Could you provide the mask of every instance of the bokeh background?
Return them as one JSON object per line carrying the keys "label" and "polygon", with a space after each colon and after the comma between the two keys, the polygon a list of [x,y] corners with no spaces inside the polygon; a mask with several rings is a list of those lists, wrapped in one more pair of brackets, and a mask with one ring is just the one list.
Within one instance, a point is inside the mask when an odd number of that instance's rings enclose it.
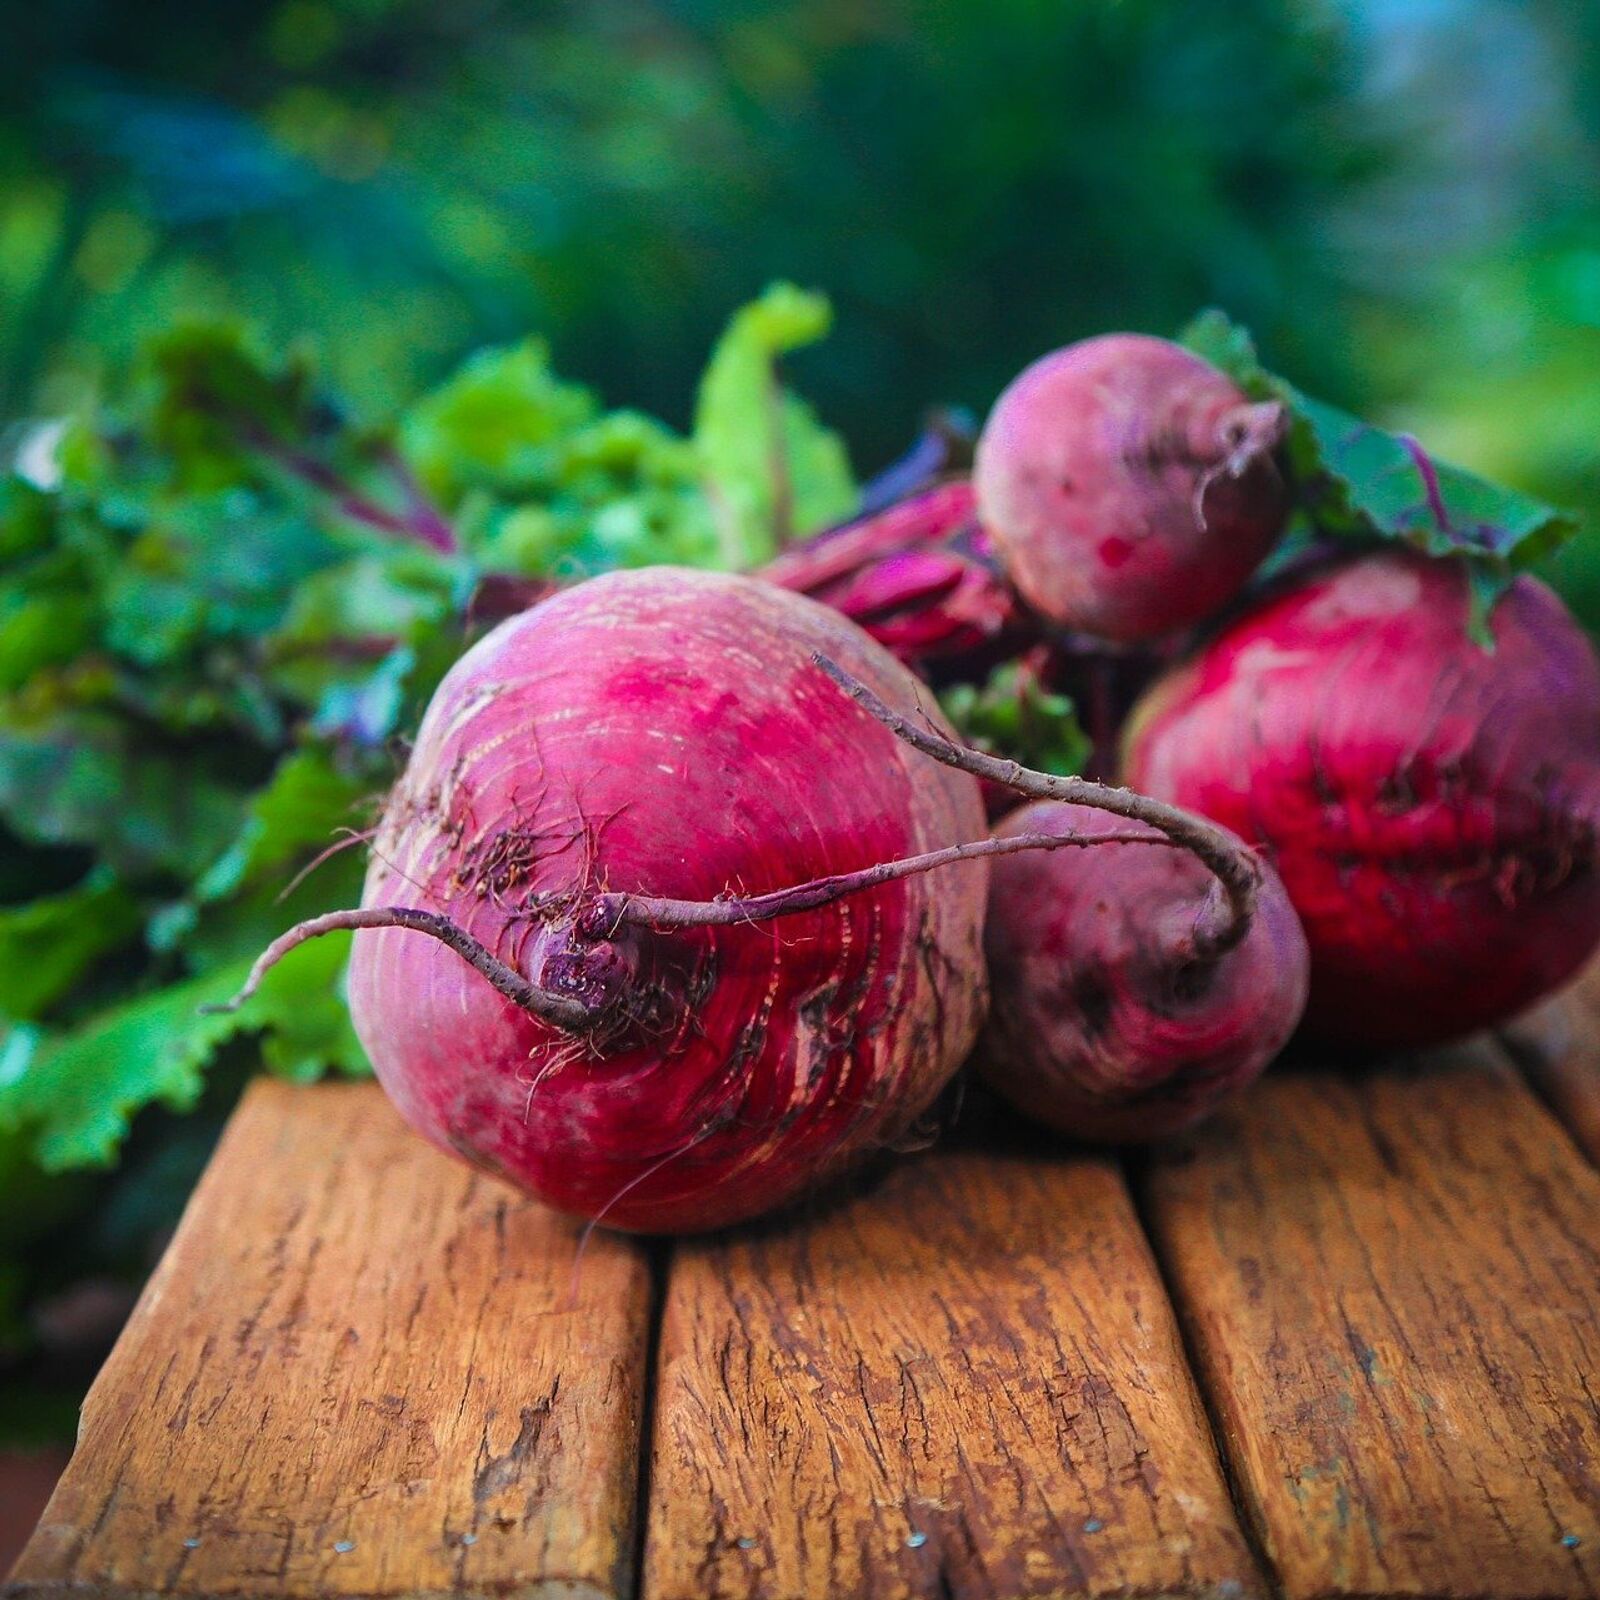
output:
{"label": "bokeh background", "polygon": [[[902,446],[930,402],[984,407],[1018,366],[1054,343],[1114,326],[1170,333],[1200,305],[1219,302],[1256,330],[1270,361],[1309,391],[1414,429],[1444,456],[1582,509],[1600,504],[1600,8],[1565,0],[1251,0],[1205,6],[1158,0],[253,0],[198,7],[183,0],[10,0],[0,70],[0,415],[52,414],[116,371],[150,330],[192,310],[243,312],[276,341],[310,331],[342,389],[379,414],[437,378],[474,345],[542,332],[561,369],[670,421],[685,418],[705,352],[730,309],[779,276],[828,291],[837,311],[834,337],[798,360],[801,384],[868,472]],[[1565,578],[1592,618],[1600,618],[1600,559],[1584,541],[1565,560]]]}
{"label": "bokeh background", "polygon": [[[708,350],[732,309],[780,277],[827,291],[835,309],[833,336],[793,358],[795,383],[845,439],[863,478],[900,453],[934,404],[984,409],[1009,376],[1048,347],[1109,327],[1171,333],[1203,305],[1220,304],[1254,330],[1270,364],[1309,392],[1422,436],[1439,454],[1591,516],[1600,505],[1600,6],[1568,0],[611,0],[229,0],[7,0],[0,63],[0,446],[118,386],[146,337],[193,313],[242,315],[276,348],[309,333],[337,386],[372,419],[395,411],[481,345],[543,335],[561,372],[683,427]],[[29,1311],[26,1365],[0,1369],[0,1441],[65,1439],[75,1401],[204,1156],[226,1103],[226,1095],[146,1141],[134,1179],[94,1190],[92,1272],[55,1244],[52,1301]],[[1586,532],[1558,558],[1555,576],[1587,621],[1600,625],[1600,538]],[[0,1197],[0,1302],[16,1265],[5,1232],[35,1199]],[[25,1486],[0,1456],[0,1501],[21,1508]]]}

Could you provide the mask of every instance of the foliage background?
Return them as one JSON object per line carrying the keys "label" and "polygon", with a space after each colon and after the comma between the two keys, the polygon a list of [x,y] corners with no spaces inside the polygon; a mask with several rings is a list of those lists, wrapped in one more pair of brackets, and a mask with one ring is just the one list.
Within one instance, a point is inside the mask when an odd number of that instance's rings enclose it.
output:
{"label": "foliage background", "polygon": [[[238,313],[276,350],[310,333],[324,368],[365,419],[418,418],[412,403],[480,346],[542,335],[560,371],[688,433],[705,356],[733,308],[779,277],[827,290],[835,308],[833,336],[793,357],[799,388],[848,443],[859,476],[891,459],[934,403],[983,409],[1017,368],[1048,347],[1111,326],[1170,333],[1203,304],[1221,304],[1254,329],[1271,364],[1311,392],[1418,434],[1444,456],[1586,512],[1600,503],[1600,7],[1536,0],[860,0],[244,0],[204,7],[178,0],[6,0],[0,75],[0,451],[14,449],[37,423],[126,390],[138,350],[186,314]],[[192,1177],[237,1082],[224,1067],[187,1120],[147,1113],[116,1176],[44,1180],[0,1145],[0,1414],[16,1424],[23,1390],[68,1397],[95,1355],[92,1295],[135,1279]],[[682,511],[675,443],[634,433],[642,516]],[[1590,623],[1600,623],[1600,543],[1586,535],[1559,557],[1556,576]],[[584,405],[532,373],[529,392],[565,415]],[[27,1219],[31,1256],[6,1237],[4,1213]],[[6,883],[0,901],[26,901],[39,883]],[[18,953],[38,936],[14,924]]]}
{"label": "foliage background", "polygon": [[730,308],[778,276],[825,288],[836,303],[837,335],[804,364],[804,386],[869,468],[895,450],[935,399],[982,408],[1023,361],[1064,338],[1116,325],[1168,332],[1203,303],[1220,303],[1256,330],[1271,361],[1313,393],[1413,425],[1447,455],[1553,497],[1595,505],[1600,343],[1600,11],[1560,0],[1249,0],[1198,9],[1168,0],[413,0],[245,0],[207,8],[177,0],[8,2],[0,85],[0,413],[59,409],[127,359],[144,332],[194,308],[243,311],[276,340],[314,331],[340,386],[373,408],[396,406],[477,344],[541,332],[561,365],[620,402],[681,422],[704,351]]}

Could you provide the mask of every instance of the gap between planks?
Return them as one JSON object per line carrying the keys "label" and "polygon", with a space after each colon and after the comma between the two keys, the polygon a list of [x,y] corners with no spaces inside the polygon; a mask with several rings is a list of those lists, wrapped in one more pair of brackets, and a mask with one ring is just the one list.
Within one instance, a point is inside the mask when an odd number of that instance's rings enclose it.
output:
{"label": "gap between planks", "polygon": [[1600,963],[1596,962],[1561,994],[1502,1029],[1501,1039],[1540,1098],[1562,1123],[1591,1162],[1600,1166]]}

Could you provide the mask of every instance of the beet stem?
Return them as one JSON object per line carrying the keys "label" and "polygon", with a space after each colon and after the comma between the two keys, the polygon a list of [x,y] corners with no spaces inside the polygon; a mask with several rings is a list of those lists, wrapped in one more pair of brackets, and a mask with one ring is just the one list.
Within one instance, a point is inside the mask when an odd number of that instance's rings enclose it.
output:
{"label": "beet stem", "polygon": [[1128,843],[1173,846],[1176,842],[1161,832],[1079,836],[1075,834],[1028,834],[966,842],[850,872],[815,879],[757,896],[690,900],[621,893],[600,894],[594,905],[594,925],[611,930],[624,923],[659,929],[698,926],[721,926],[766,920],[811,910],[873,887],[962,861],[1032,850]]}
{"label": "beet stem", "polygon": [[933,759],[1033,798],[1064,801],[1108,811],[1157,830],[1173,843],[1191,851],[1214,875],[1222,897],[1213,892],[1195,922],[1193,941],[1195,959],[1212,959],[1235,947],[1249,931],[1262,874],[1253,852],[1235,842],[1230,835],[1198,816],[1124,788],[1108,786],[1084,778],[1050,775],[959,745],[928,728],[920,727],[888,706],[874,692],[820,652],[812,660],[843,691],[904,742]]}
{"label": "beet stem", "polygon": [[1443,498],[1438,472],[1432,459],[1415,438],[1407,434],[1402,434],[1397,437],[1411,457],[1421,480],[1430,512],[1440,532],[1448,534],[1451,530],[1449,515]]}
{"label": "beet stem", "polygon": [[308,940],[336,931],[392,927],[422,932],[442,942],[468,962],[506,998],[554,1026],[577,1033],[594,1027],[597,1014],[579,1001],[535,986],[502,961],[462,928],[439,913],[401,907],[374,907],[331,912],[299,923],[271,943],[254,964],[242,988],[230,1001],[201,1007],[203,1014],[235,1013],[255,993],[266,973],[292,950]]}
{"label": "beet stem", "polygon": [[775,548],[780,550],[792,542],[794,531],[794,487],[788,454],[786,421],[787,395],[774,374],[768,386],[768,407],[771,444],[769,461],[773,486],[771,526]]}
{"label": "beet stem", "polygon": [[1220,432],[1227,455],[1225,465],[1226,471],[1235,478],[1241,477],[1260,457],[1270,454],[1282,441],[1288,430],[1288,412],[1280,402],[1268,401],[1239,406],[1224,417]]}
{"label": "beet stem", "polygon": [[434,502],[400,451],[391,443],[385,443],[377,450],[377,459],[385,466],[406,502],[410,524],[417,537],[441,553],[448,554],[456,552],[460,548],[454,529]]}
{"label": "beet stem", "polygon": [[329,496],[338,512],[351,521],[392,536],[413,538],[443,554],[452,554],[460,548],[455,534],[397,452],[390,448],[378,457],[397,483],[408,504],[406,514],[394,513],[352,487],[339,473],[307,451],[283,442],[260,424],[220,406],[212,406],[213,413],[229,424],[248,447],[309,487]]}

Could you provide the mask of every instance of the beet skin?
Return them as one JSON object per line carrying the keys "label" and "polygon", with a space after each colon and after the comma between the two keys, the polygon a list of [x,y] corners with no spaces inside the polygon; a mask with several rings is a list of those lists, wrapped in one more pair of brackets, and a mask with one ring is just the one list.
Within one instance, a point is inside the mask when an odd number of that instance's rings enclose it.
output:
{"label": "beet skin", "polygon": [[1234,621],[1198,655],[1157,684],[1129,719],[1123,774],[1135,787],[1223,822],[1271,858],[1304,925],[1313,957],[1309,1023],[1324,1036],[1372,1045],[1423,1043],[1460,1035],[1513,1014],[1576,972],[1600,941],[1600,878],[1594,863],[1600,784],[1600,671],[1591,645],[1555,596],[1531,577],[1518,577],[1491,611],[1492,651],[1470,636],[1468,576],[1460,563],[1395,551],[1344,558],[1299,576]]}
{"label": "beet skin", "polygon": [[382,1083],[406,1119],[435,1143],[565,1210],[633,1230],[670,1231],[715,1227],[779,1205],[904,1132],[950,1077],[975,1038],[985,1002],[980,933],[988,867],[980,859],[882,885],[777,921],[705,927],[626,925],[614,910],[631,894],[714,901],[862,868],[983,834],[976,781],[928,762],[862,714],[811,663],[820,650],[911,714],[933,709],[911,675],[849,622],[822,606],[750,578],[662,568],[603,576],[562,592],[496,628],[451,670],[435,696],[376,838],[363,907],[425,907],[447,916],[514,972],[589,1019],[570,1031],[499,993],[452,948],[404,927],[356,933],[348,981],[353,1019]]}
{"label": "beet skin", "polygon": [[1031,364],[1000,396],[979,439],[974,474],[979,514],[1009,577],[1032,609],[1066,627],[1122,643],[1149,639],[1203,620],[1232,598],[1279,538],[1289,510],[1290,494],[1273,456],[1287,422],[1278,402],[1251,403],[1223,374],[1180,346],[1147,336],[1114,333],[1067,346]]}
{"label": "beet skin", "polygon": [[[1194,925],[1215,884],[1211,873],[1187,850],[1135,843],[994,860],[985,941],[992,989],[991,1015],[979,1048],[981,1073],[999,1092],[1032,1118],[1082,1141],[1132,1142],[1157,1138],[1189,1127],[1264,1070],[1292,1034],[1306,1001],[1308,959],[1305,938],[1280,882],[1264,871],[1247,931],[1233,946],[1205,957],[1194,952]],[[1070,832],[1089,837],[1117,832],[1126,826],[1108,812],[1060,802],[1034,801],[1007,817],[997,834]]]}

